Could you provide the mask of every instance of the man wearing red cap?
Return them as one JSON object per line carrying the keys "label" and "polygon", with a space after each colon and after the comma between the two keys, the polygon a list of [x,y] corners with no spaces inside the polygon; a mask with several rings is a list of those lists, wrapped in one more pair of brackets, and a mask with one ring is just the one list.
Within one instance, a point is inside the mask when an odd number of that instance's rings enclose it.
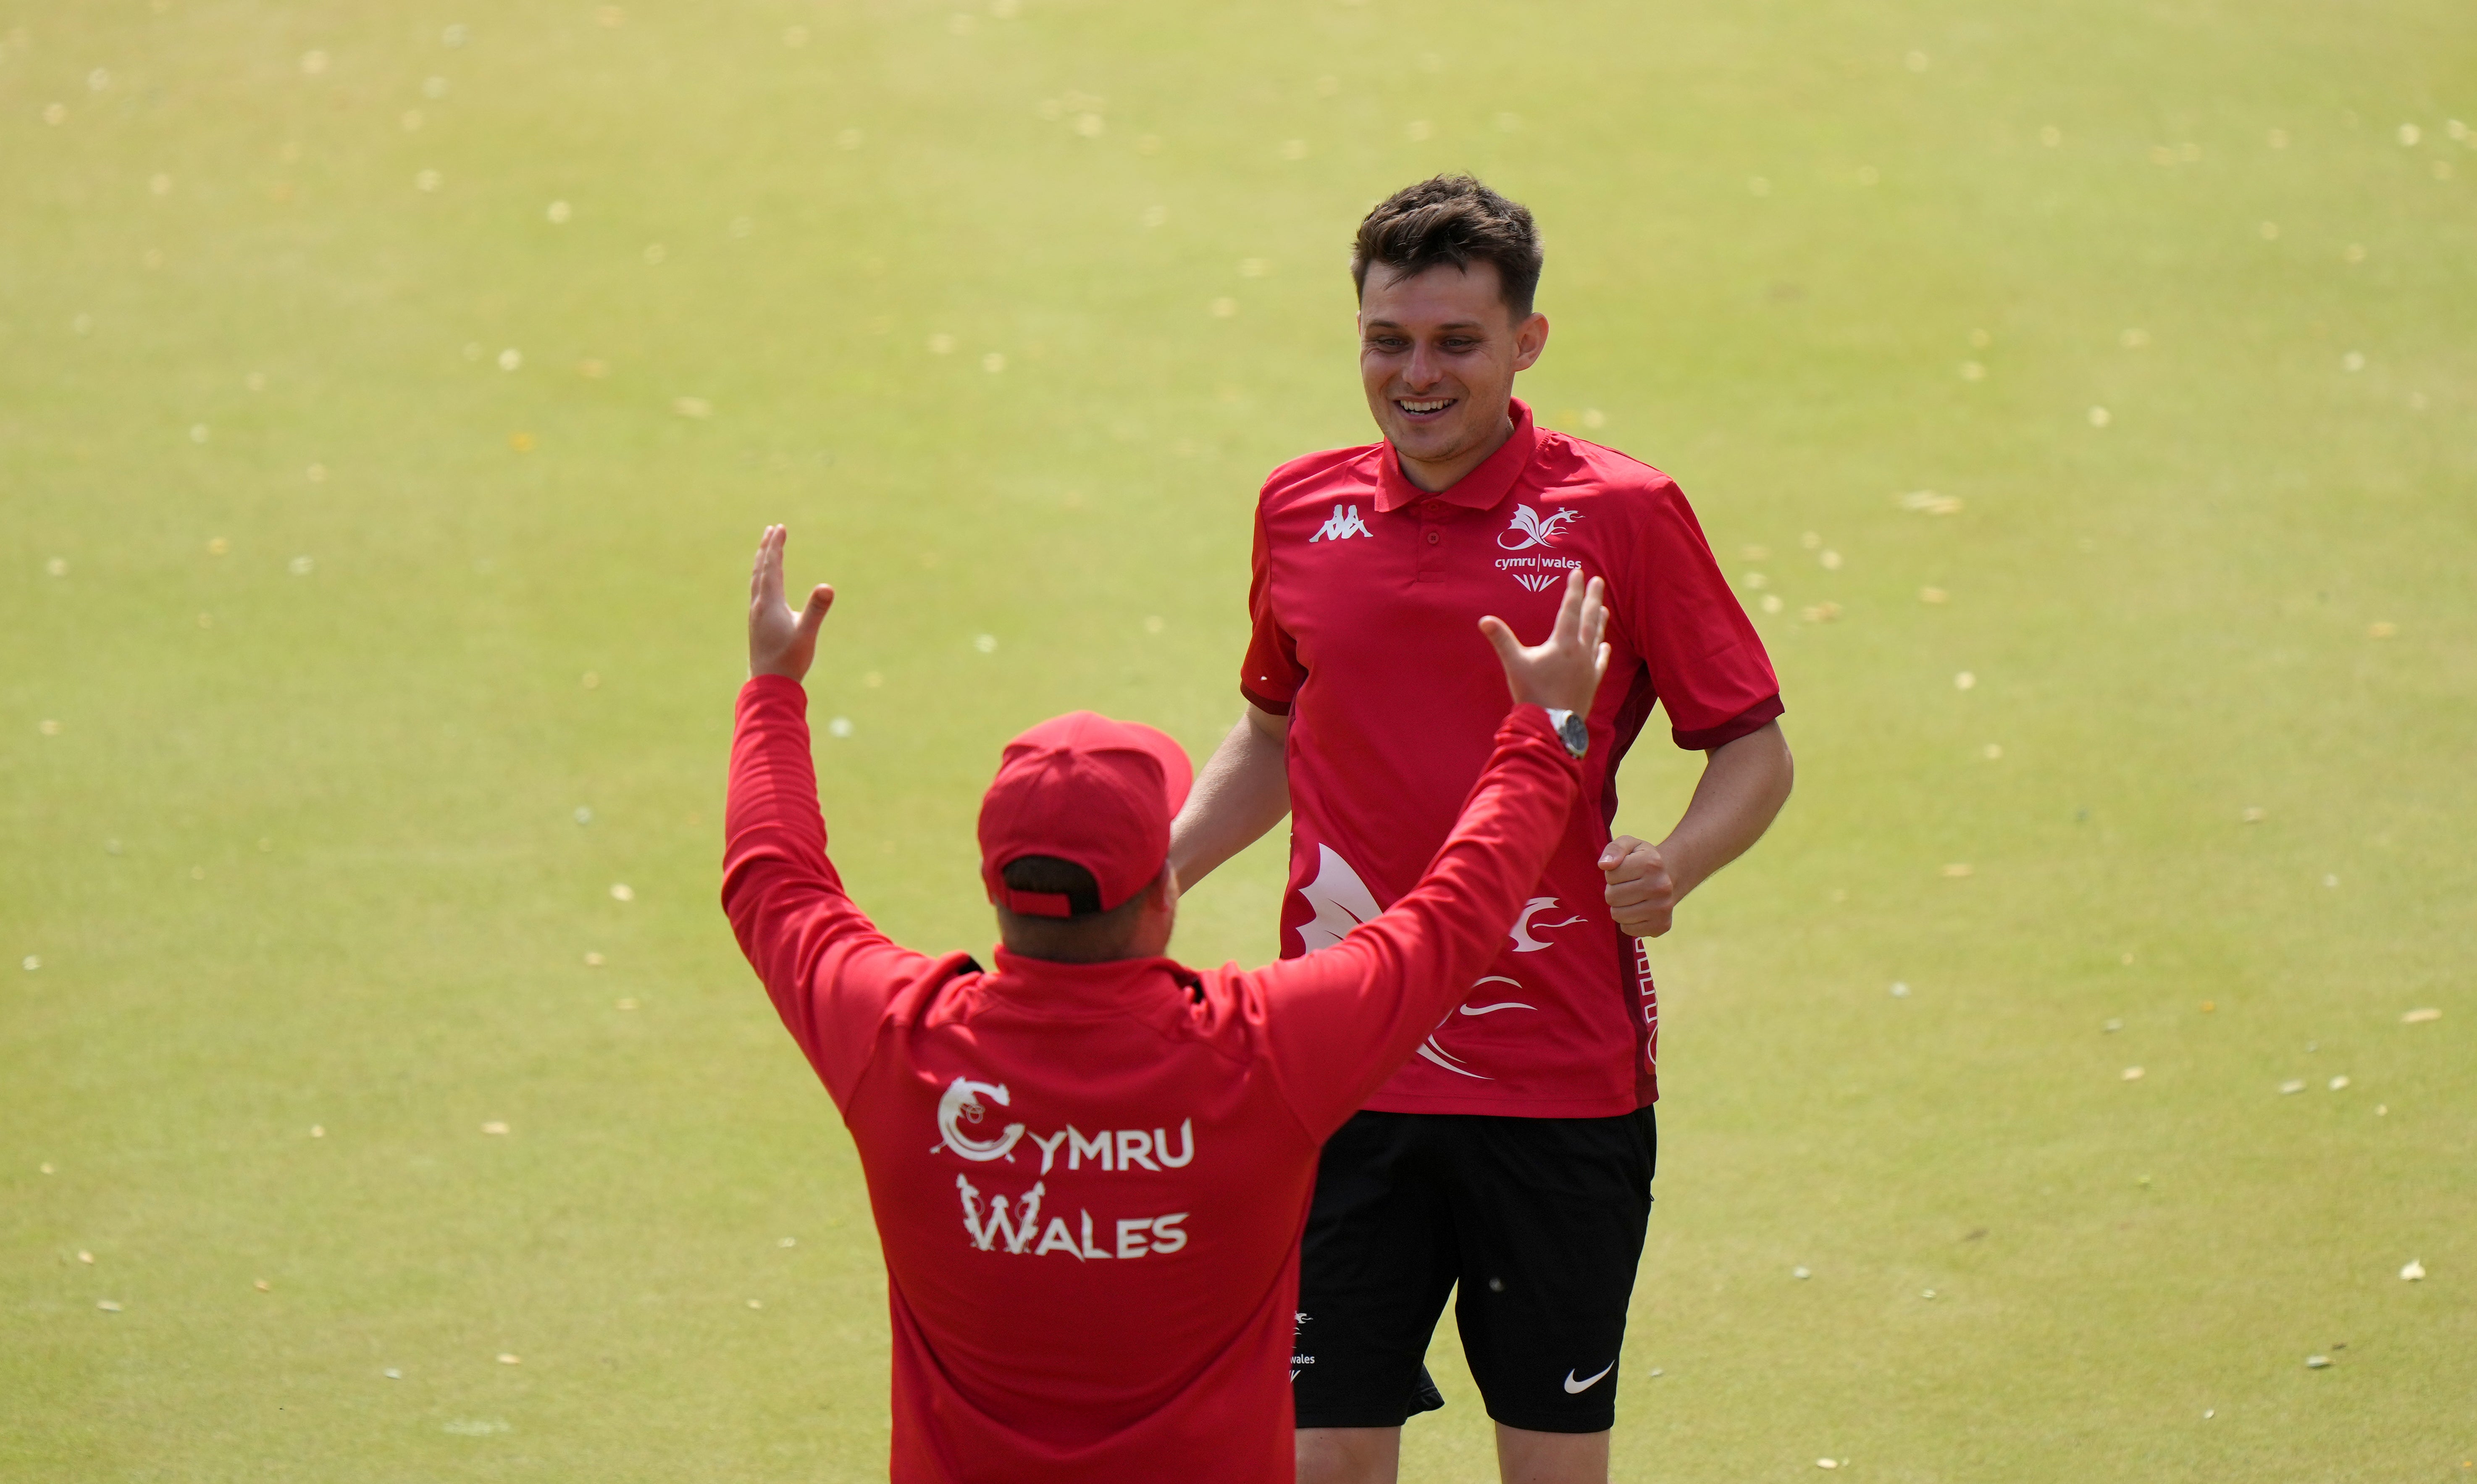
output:
{"label": "man wearing red cap", "polygon": [[1002,935],[991,970],[958,952],[933,958],[890,943],[846,895],[827,854],[800,689],[832,591],[818,586],[796,616],[783,601],[783,528],[761,543],[752,579],[750,680],[740,693],[728,806],[724,904],[741,946],[855,1137],[887,1262],[892,1341],[892,1479],[1015,1484],[1263,1484],[1293,1477],[1290,1381],[1299,1248],[1321,1142],[1419,1044],[1494,953],[1573,810],[1581,769],[1573,741],[1607,662],[1599,582],[1571,577],[1546,642],[1526,648],[1493,616],[1478,624],[1497,650],[1514,702],[1455,823],[1415,885],[1324,953],[1257,970],[1191,970],[1165,957],[1179,888],[1168,863],[1171,822],[1191,782],[1188,757],[1161,732],[1083,713],[1052,719],[1009,742],[979,817],[984,875]]}

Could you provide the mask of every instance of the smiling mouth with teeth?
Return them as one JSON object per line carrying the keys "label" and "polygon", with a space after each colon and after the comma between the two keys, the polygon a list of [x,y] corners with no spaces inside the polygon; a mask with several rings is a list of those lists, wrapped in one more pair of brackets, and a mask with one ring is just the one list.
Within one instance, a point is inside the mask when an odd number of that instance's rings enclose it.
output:
{"label": "smiling mouth with teeth", "polygon": [[1416,401],[1397,399],[1396,406],[1407,414],[1416,415],[1439,413],[1452,405],[1453,399],[1442,399]]}

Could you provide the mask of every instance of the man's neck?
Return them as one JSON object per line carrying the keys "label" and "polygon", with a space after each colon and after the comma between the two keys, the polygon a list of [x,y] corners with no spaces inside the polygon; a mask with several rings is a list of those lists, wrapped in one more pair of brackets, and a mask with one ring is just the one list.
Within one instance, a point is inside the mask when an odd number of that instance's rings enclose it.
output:
{"label": "man's neck", "polygon": [[1439,493],[1448,490],[1483,464],[1509,440],[1514,432],[1514,424],[1509,409],[1500,413],[1497,429],[1492,436],[1443,461],[1416,461],[1395,449],[1400,469],[1407,482],[1426,492]]}

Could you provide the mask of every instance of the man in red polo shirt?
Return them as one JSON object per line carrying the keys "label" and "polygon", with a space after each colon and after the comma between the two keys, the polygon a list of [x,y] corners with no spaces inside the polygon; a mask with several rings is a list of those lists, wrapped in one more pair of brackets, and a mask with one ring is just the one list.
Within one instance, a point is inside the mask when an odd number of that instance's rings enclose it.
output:
{"label": "man in red polo shirt", "polygon": [[819,586],[797,616],[783,602],[783,528],[767,530],[751,577],[750,680],[740,693],[728,802],[724,904],[744,952],[853,1132],[887,1264],[892,1334],[892,1478],[900,1484],[1281,1484],[1293,1476],[1290,1397],[1285,1367],[1295,1322],[1299,1242],[1322,1142],[1418,1044],[1494,953],[1580,797],[1579,725],[1608,663],[1600,582],[1571,578],[1555,612],[1525,615],[1547,641],[1527,649],[1493,616],[1478,625],[1501,656],[1503,679],[1488,758],[1409,892],[1329,952],[1254,971],[1189,969],[1165,957],[1179,888],[1167,862],[1171,819],[1190,784],[1187,756],[1163,733],[1081,713],[1045,722],[1010,742],[979,816],[983,874],[1002,933],[991,971],[958,952],[933,958],[890,943],[848,897],[827,857],[801,689],[833,591]]}
{"label": "man in red polo shirt", "polygon": [[[1281,953],[1310,960],[1409,891],[1487,758],[1502,704],[1472,618],[1496,612],[1536,629],[1578,572],[1608,583],[1613,678],[1589,714],[1584,798],[1491,961],[1444,992],[1450,1006],[1406,1064],[1325,1146],[1305,1246],[1295,1378],[1300,1478],[1312,1484],[1391,1480],[1406,1415],[1439,1404],[1421,1361],[1449,1292],[1466,1354],[1493,1421],[1504,1477],[1546,1484],[1605,1480],[1619,1348],[1647,1217],[1654,1160],[1658,1009],[1645,938],[1666,932],[1677,901],[1759,839],[1788,795],[1791,771],[1774,672],[1674,482],[1629,457],[1539,426],[1511,387],[1544,348],[1549,324],[1531,305],[1541,259],[1530,213],[1468,178],[1437,178],[1397,193],[1362,222],[1354,254],[1364,390],[1386,441],[1306,456],[1273,471],[1257,508],[1242,717],[1207,767],[1173,831],[1172,865],[1189,885],[1290,813],[1292,823]],[[1707,769],[1683,818],[1657,845],[1611,834],[1616,767],[1658,704],[1678,745],[1707,752]]]}

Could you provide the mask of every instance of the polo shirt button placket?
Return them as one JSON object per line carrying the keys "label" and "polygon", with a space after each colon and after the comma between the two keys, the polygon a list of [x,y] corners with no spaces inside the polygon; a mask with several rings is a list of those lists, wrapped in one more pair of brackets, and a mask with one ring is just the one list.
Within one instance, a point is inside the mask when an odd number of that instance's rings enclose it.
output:
{"label": "polo shirt button placket", "polygon": [[1420,552],[1417,566],[1417,580],[1423,582],[1437,582],[1444,579],[1440,552],[1441,535],[1438,523],[1449,515],[1451,508],[1447,501],[1430,498],[1420,501],[1417,510],[1422,521],[1423,542],[1425,549]]}

